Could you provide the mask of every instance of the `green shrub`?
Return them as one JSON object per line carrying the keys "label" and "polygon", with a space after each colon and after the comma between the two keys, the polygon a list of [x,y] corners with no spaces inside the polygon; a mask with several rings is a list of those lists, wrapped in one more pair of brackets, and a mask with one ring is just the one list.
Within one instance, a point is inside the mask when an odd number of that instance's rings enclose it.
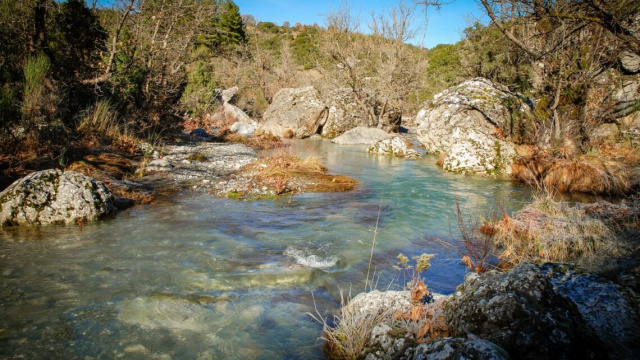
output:
{"label": "green shrub", "polygon": [[297,64],[303,66],[305,70],[315,67],[317,58],[320,57],[320,53],[314,42],[314,40],[307,31],[302,31],[291,43],[291,50]]}
{"label": "green shrub", "polygon": [[188,73],[187,84],[180,100],[183,105],[185,110],[192,116],[197,116],[202,115],[216,106],[215,96],[216,97],[215,89],[217,84],[214,74],[214,70],[212,65],[203,61],[196,61],[193,65],[192,70]]}
{"label": "green shrub", "polygon": [[275,24],[271,22],[260,22],[257,27],[259,31],[267,33],[271,33],[276,34],[280,32],[280,28]]}

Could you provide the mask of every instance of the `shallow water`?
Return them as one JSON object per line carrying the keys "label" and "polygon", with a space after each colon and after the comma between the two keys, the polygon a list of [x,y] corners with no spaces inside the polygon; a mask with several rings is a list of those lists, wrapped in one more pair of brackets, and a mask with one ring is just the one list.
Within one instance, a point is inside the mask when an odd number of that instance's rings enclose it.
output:
{"label": "shallow water", "polygon": [[412,257],[424,252],[437,254],[425,276],[430,289],[446,294],[453,292],[465,274],[452,234],[456,197],[471,211],[485,213],[499,203],[508,213],[518,209],[531,197],[529,188],[508,181],[444,174],[435,164],[433,156],[416,161],[366,155],[362,146],[338,146],[322,141],[295,142],[302,152],[321,155],[333,173],[350,175],[361,183],[356,191],[340,194],[307,194],[266,201],[242,201],[212,198],[203,193],[189,192],[151,206],[136,207],[108,220],[82,226],[0,229],[0,358],[131,359],[301,359],[323,358],[319,337],[322,328],[305,313],[318,311],[324,316],[337,312],[341,289],[354,295],[364,289],[371,244],[379,212],[380,216],[372,267],[378,289],[399,288],[404,280],[393,267],[399,252]]}

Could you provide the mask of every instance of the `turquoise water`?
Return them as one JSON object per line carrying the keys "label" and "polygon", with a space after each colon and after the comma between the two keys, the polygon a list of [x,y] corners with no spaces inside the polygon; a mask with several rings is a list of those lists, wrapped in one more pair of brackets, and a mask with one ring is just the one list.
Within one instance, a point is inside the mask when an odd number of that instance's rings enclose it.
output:
{"label": "turquoise water", "polygon": [[468,210],[483,213],[495,207],[498,201],[507,212],[519,209],[531,196],[528,188],[511,182],[441,173],[432,156],[416,161],[366,155],[362,146],[337,146],[320,140],[294,143],[302,152],[322,156],[333,173],[350,175],[360,182],[358,190],[341,194],[307,194],[267,201],[240,201],[213,198],[204,193],[186,192],[157,204],[130,209],[109,220],[80,226],[0,229],[0,358],[131,359],[292,359],[322,358],[321,327],[306,314],[318,312],[324,316],[337,312],[341,289],[354,295],[364,290],[367,267],[378,214],[379,224],[372,265],[377,289],[398,288],[403,281],[392,267],[399,252],[411,257],[424,252],[437,254],[425,279],[432,290],[450,294],[462,280],[466,269],[458,261],[461,256],[455,245],[455,198],[459,198]]}

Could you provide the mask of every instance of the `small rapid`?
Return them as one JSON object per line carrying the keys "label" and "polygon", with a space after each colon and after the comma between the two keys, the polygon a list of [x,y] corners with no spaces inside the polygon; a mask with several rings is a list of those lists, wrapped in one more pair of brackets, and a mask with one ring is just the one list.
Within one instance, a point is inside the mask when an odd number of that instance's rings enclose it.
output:
{"label": "small rapid", "polygon": [[133,208],[105,221],[78,226],[0,229],[0,358],[131,359],[297,359],[322,358],[321,326],[306,313],[327,317],[338,310],[342,291],[353,296],[364,290],[372,241],[376,237],[371,270],[377,289],[400,288],[404,279],[393,267],[399,252],[412,258],[424,252],[437,254],[425,279],[430,288],[444,294],[453,292],[465,273],[455,241],[455,202],[458,198],[468,211],[484,214],[499,205],[500,211],[513,212],[530,200],[530,189],[510,181],[446,174],[434,165],[436,158],[409,160],[367,155],[362,146],[337,146],[325,141],[294,141],[295,150],[322,157],[332,173],[351,176],[360,182],[357,191],[333,194],[303,194],[271,200],[247,201],[213,198],[204,193],[186,192],[152,205]]}

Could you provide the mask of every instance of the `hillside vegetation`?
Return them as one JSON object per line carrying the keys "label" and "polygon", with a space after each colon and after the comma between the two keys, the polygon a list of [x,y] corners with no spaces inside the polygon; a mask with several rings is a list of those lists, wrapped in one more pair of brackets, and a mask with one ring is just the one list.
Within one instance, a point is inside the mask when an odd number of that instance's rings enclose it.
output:
{"label": "hillside vegetation", "polygon": [[443,5],[435,2],[398,3],[385,14],[372,14],[367,31],[346,2],[326,14],[324,25],[258,23],[229,0],[115,0],[106,8],[91,7],[83,0],[33,0],[17,1],[0,0],[0,56],[3,60],[0,69],[0,165],[3,187],[18,175],[40,168],[66,165],[90,151],[113,151],[133,155],[141,153],[136,145],[143,141],[155,143],[168,139],[187,122],[203,124],[220,105],[219,90],[235,86],[241,88],[234,103],[253,118],[259,120],[279,89],[312,85],[322,93],[337,88],[350,88],[361,107],[378,104],[399,109],[406,116],[414,116],[423,102],[435,94],[470,77],[485,77],[529,97],[536,114],[535,134],[529,137],[537,145],[548,148],[567,148],[577,153],[591,150],[590,137],[595,128],[604,123],[615,123],[640,108],[636,97],[620,108],[609,88],[638,76],[620,66],[620,54],[639,55],[638,17],[640,4],[628,0],[549,3],[522,1],[482,1],[493,21],[488,25],[472,24],[459,43],[426,49],[406,44],[415,35],[426,5]]}

